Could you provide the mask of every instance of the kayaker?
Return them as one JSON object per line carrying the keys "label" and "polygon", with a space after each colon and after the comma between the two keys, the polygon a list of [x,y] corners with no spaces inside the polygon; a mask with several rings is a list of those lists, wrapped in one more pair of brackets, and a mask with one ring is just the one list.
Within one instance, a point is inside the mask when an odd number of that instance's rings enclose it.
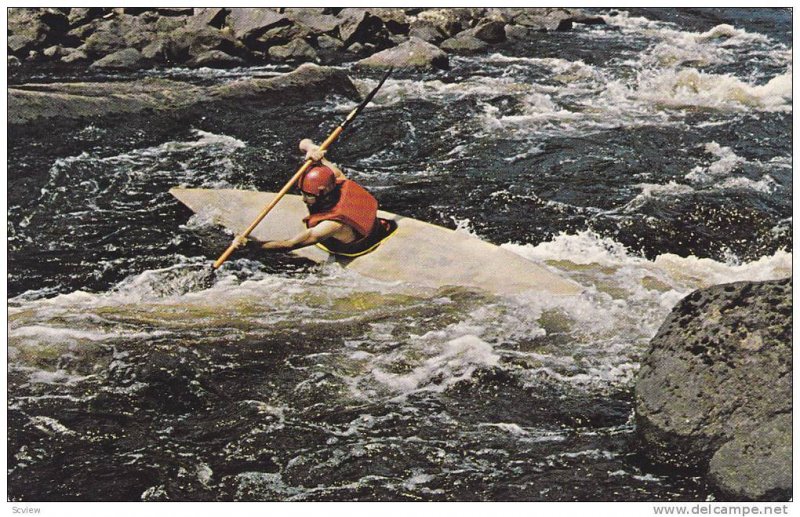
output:
{"label": "kayaker", "polygon": [[290,239],[263,242],[261,248],[271,251],[288,251],[316,244],[331,253],[348,256],[357,256],[371,250],[394,229],[387,222],[377,217],[378,202],[369,192],[353,180],[349,180],[335,164],[325,158],[325,151],[309,139],[303,139],[298,146],[305,153],[305,157],[315,162],[298,181],[298,187],[309,210],[309,215],[303,219],[307,229]]}

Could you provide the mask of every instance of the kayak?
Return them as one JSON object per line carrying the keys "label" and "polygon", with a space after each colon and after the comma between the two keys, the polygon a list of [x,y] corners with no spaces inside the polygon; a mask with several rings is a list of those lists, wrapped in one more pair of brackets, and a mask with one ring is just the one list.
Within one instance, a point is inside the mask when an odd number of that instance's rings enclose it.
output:
{"label": "kayak", "polygon": [[[291,252],[317,263],[335,263],[368,277],[387,282],[401,282],[422,287],[437,288],[452,286],[475,288],[499,295],[512,295],[527,292],[537,292],[560,296],[575,296],[583,290],[578,284],[514,253],[467,234],[388,212],[379,211],[378,216],[396,223],[397,229],[371,252],[354,258],[330,254],[315,246],[308,246]],[[169,192],[204,220],[225,227],[237,235],[242,233],[268,203],[274,199],[276,193],[228,189],[190,189],[175,187]],[[252,232],[250,237],[261,241],[289,239],[305,228],[302,220],[309,212],[299,195],[286,195]]]}

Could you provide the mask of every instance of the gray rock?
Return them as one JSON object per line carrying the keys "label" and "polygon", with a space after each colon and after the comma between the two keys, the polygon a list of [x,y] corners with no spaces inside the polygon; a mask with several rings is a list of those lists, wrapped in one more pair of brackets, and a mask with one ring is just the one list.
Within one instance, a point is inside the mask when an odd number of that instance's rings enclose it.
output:
{"label": "gray rock", "polygon": [[39,85],[35,88],[8,87],[8,109],[7,122],[9,126],[36,123],[47,123],[52,119],[66,120],[93,119],[109,115],[140,112],[151,109],[157,116],[158,111],[188,109],[198,105],[218,101],[229,104],[232,99],[271,103],[304,102],[321,99],[329,95],[342,95],[354,99],[359,99],[358,92],[344,70],[305,64],[293,72],[276,77],[243,79],[217,86],[205,87],[192,85],[184,82],[153,78],[126,82],[62,83],[51,83]]}
{"label": "gray rock", "polygon": [[[792,315],[791,279],[767,282],[744,282],[716,286],[691,293],[675,307],[652,341],[636,379],[635,396],[637,430],[647,453],[653,460],[680,468],[708,470],[711,465],[710,479],[729,498],[786,498],[792,495],[783,483],[792,472],[786,470],[785,443],[791,440],[791,428],[778,426],[772,421],[779,415],[792,414],[792,343],[791,339]],[[742,467],[733,467],[735,461],[742,461]],[[771,478],[770,487],[760,483]]]}
{"label": "gray rock", "polygon": [[382,24],[391,34],[398,35],[408,35],[410,28],[410,19],[401,9],[381,8],[373,9],[369,9],[370,14],[381,20]]}
{"label": "gray rock", "polygon": [[339,37],[347,47],[355,43],[370,43],[374,36],[380,32],[383,27],[382,21],[378,18],[372,15],[367,9],[355,8],[348,8],[339,13],[339,18],[342,20],[339,26]]}
{"label": "gray rock", "polygon": [[231,28],[235,37],[240,40],[245,41],[256,38],[271,28],[277,26],[291,23],[287,16],[269,8],[232,8],[228,17],[228,24]]}
{"label": "gray rock", "polygon": [[107,19],[97,20],[69,32],[73,35],[85,38],[84,43],[79,48],[95,59],[131,47],[140,50],[159,37],[156,32],[156,25],[144,18],[126,14],[119,14]]}
{"label": "gray rock", "polygon": [[74,28],[85,24],[95,19],[102,17],[105,13],[104,8],[93,7],[88,8],[71,8],[68,17],[69,27]]}
{"label": "gray rock", "polygon": [[286,61],[314,61],[318,59],[317,53],[308,43],[301,39],[296,39],[285,45],[271,47],[268,52],[270,57],[274,59]]}
{"label": "gray rock", "polygon": [[16,56],[10,55],[8,56],[7,57],[7,66],[9,69],[16,68],[21,66],[21,61]]}
{"label": "gray rock", "polygon": [[441,43],[440,47],[444,50],[460,54],[470,54],[480,52],[489,47],[489,44],[477,38],[468,31],[463,32],[456,36],[448,39]]}
{"label": "gray rock", "polygon": [[792,414],[785,413],[776,416],[748,433],[737,436],[720,447],[711,459],[709,466],[710,479],[722,492],[732,499],[763,501],[788,499],[792,492],[792,436],[790,431],[792,427]]}
{"label": "gray rock", "polygon": [[10,35],[7,39],[7,48],[10,53],[15,56],[21,56],[25,55],[32,45],[36,44],[38,43],[25,36],[19,35]]}
{"label": "gray rock", "polygon": [[229,55],[219,50],[211,50],[197,56],[188,62],[187,65],[192,68],[208,67],[209,68],[231,68],[245,65],[245,60],[238,57]]}
{"label": "gray rock", "polygon": [[43,50],[42,54],[46,57],[54,58],[53,57],[59,58],[68,55],[70,51],[74,51],[76,49],[65,49],[59,45],[54,45]]}
{"label": "gray rock", "polygon": [[317,46],[321,49],[335,50],[339,50],[344,47],[344,43],[340,40],[331,36],[323,34],[317,38]]}
{"label": "gray rock", "polygon": [[309,33],[320,34],[332,33],[337,30],[341,22],[337,17],[329,15],[314,12],[310,9],[296,9],[291,12],[287,11],[287,15],[292,21],[309,29]]}
{"label": "gray rock", "polygon": [[199,26],[211,26],[219,29],[223,27],[228,13],[227,9],[221,8],[198,8],[195,9],[192,17],[186,22],[190,25]]}
{"label": "gray rock", "polygon": [[32,50],[40,50],[53,44],[57,44],[69,30],[69,21],[64,13],[55,9],[17,8],[9,8],[8,13],[7,28],[9,37],[8,46],[9,50],[18,57],[24,57]]}
{"label": "gray rock", "polygon": [[411,67],[415,68],[428,69],[434,68],[445,69],[449,68],[449,60],[446,53],[435,46],[413,37],[406,42],[395,47],[379,52],[357,62],[357,66],[365,68],[387,68],[391,66],[398,68]]}
{"label": "gray rock", "polygon": [[528,28],[518,25],[509,24],[505,26],[506,38],[510,40],[524,40],[530,37],[530,31]]}
{"label": "gray rock", "polygon": [[89,68],[98,69],[121,70],[135,70],[150,67],[150,62],[137,49],[129,48],[111,54],[100,59],[91,64]]}
{"label": "gray rock", "polygon": [[62,63],[77,63],[84,62],[89,60],[89,56],[84,52],[80,50],[76,49],[71,49],[72,51],[66,55],[61,58]]}
{"label": "gray rock", "polygon": [[182,62],[186,60],[195,58],[211,50],[218,50],[230,55],[239,55],[244,53],[244,47],[238,42],[233,37],[228,31],[216,29],[210,26],[187,25],[177,29],[170,33],[169,38],[170,43],[169,50],[169,57],[178,62]]}
{"label": "gray rock", "polygon": [[154,41],[143,48],[141,52],[143,57],[153,61],[162,63],[170,60],[172,51],[172,45],[170,41],[162,39]]}
{"label": "gray rock", "polygon": [[505,25],[506,25],[503,21],[489,19],[481,22],[474,28],[469,30],[469,33],[476,38],[485,42],[494,44],[502,42],[506,40]]}
{"label": "gray rock", "polygon": [[581,14],[579,10],[563,8],[512,8],[503,10],[510,21],[515,24],[520,25],[541,31],[552,31],[569,29],[572,23],[570,19]]}
{"label": "gray rock", "polygon": [[410,25],[409,36],[433,44],[439,44],[447,38],[447,34],[437,25],[430,21],[426,20],[414,20]]}
{"label": "gray rock", "polygon": [[424,23],[432,24],[437,30],[443,34],[445,38],[453,36],[472,26],[472,21],[476,19],[474,10],[465,8],[457,9],[434,9],[426,10],[418,14],[415,21],[411,25],[411,30],[414,30],[415,25],[420,26]]}

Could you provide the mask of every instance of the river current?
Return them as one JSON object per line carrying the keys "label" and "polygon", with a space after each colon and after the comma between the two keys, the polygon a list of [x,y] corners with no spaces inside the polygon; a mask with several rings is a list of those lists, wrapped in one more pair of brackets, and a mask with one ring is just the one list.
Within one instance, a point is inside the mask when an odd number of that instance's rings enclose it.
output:
{"label": "river current", "polygon": [[[694,289],[720,283],[790,277],[792,256],[792,11],[783,9],[598,10],[608,23],[501,45],[477,57],[452,57],[450,71],[399,73],[388,80],[371,105],[334,146],[329,156],[378,197],[383,209],[479,236],[574,280],[585,289],[581,296],[562,301],[534,293],[504,298],[454,287],[431,291],[372,280],[334,266],[312,266],[298,258],[247,251],[236,254],[209,285],[202,283],[202,268],[222,252],[232,236],[196,218],[166,192],[175,186],[277,190],[298,166],[297,142],[305,136],[321,141],[354,105],[352,100],[332,96],[322,102],[198,113],[146,123],[137,118],[50,135],[8,135],[8,487],[11,500],[113,500],[468,501],[713,500],[715,496],[698,477],[652,466],[638,448],[633,423],[633,383],[639,359],[673,305]],[[281,66],[218,70],[169,69],[138,73],[210,85],[286,71]],[[343,63],[361,92],[374,88],[378,78]],[[75,80],[44,72],[29,82]],[[122,74],[97,80],[126,80]]]}

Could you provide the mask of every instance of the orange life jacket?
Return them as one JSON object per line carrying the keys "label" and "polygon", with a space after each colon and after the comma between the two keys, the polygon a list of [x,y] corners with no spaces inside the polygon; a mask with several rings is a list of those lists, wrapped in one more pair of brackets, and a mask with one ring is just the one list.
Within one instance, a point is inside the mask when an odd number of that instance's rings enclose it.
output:
{"label": "orange life jacket", "polygon": [[340,190],[340,196],[338,202],[330,209],[319,212],[313,212],[303,220],[309,229],[323,221],[328,220],[336,221],[347,225],[353,229],[358,236],[359,241],[370,235],[377,219],[378,202],[369,192],[352,180],[337,180],[337,185]]}

